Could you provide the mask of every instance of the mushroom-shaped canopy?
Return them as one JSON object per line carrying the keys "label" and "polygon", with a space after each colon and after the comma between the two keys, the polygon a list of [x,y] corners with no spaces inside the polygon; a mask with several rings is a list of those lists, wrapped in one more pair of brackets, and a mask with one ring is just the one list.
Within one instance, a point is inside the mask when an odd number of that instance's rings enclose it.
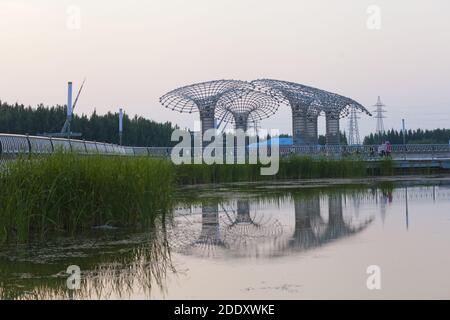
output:
{"label": "mushroom-shaped canopy", "polygon": [[239,117],[243,117],[250,121],[262,120],[262,119],[267,118],[276,113],[279,106],[279,101],[272,95],[262,92],[249,89],[240,89],[231,90],[221,96],[216,105],[216,118],[222,121],[233,123],[237,122]]}
{"label": "mushroom-shaped canopy", "polygon": [[185,86],[173,90],[167,93],[160,98],[161,104],[167,108],[176,111],[188,113],[198,112],[200,111],[214,109],[215,106],[219,98],[228,91],[239,88],[252,88],[253,86],[248,82],[237,80],[214,80]]}
{"label": "mushroom-shaped canopy", "polygon": [[321,107],[322,111],[331,113],[332,114],[339,118],[343,118],[348,116],[352,107],[354,107],[361,112],[365,113],[371,117],[371,113],[363,106],[361,104],[350,98],[339,95],[328,91],[326,96],[325,94],[321,103]]}
{"label": "mushroom-shaped canopy", "polygon": [[308,86],[296,83],[279,80],[269,79],[259,79],[251,82],[258,90],[265,92],[269,91],[275,94],[280,100],[294,108],[303,107],[307,109],[307,115],[316,115],[323,111],[324,112],[329,112],[339,117],[344,117],[348,115],[351,106],[354,106],[362,112],[371,115],[369,111],[363,106],[357,102],[351,99],[334,93]]}

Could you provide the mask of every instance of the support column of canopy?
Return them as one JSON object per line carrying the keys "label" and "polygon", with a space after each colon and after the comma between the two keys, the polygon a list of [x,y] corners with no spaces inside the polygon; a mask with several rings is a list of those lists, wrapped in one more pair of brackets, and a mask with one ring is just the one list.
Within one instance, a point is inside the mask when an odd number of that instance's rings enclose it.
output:
{"label": "support column of canopy", "polygon": [[292,132],[293,140],[293,144],[295,145],[299,145],[306,144],[307,137],[306,122],[307,121],[306,116],[306,109],[302,107],[298,106],[293,106],[292,109],[292,126],[293,134]]}
{"label": "support column of canopy", "polygon": [[[248,142],[249,142],[248,138],[246,134],[248,127],[248,122],[249,114],[245,112],[234,112],[233,115],[234,120],[235,124],[235,130],[241,130],[243,131],[245,135],[244,146],[244,153],[242,154],[243,158],[241,157],[240,156],[239,160],[242,161],[246,162],[248,157]],[[234,140],[234,163],[238,163],[238,152],[242,152],[242,145],[239,145],[239,141],[237,137],[237,135]]]}
{"label": "support column of canopy", "polygon": [[205,107],[200,110],[200,114],[201,128],[202,135],[209,129],[214,129],[214,108],[212,107]]}
{"label": "support column of canopy", "polygon": [[214,108],[215,107],[204,107],[199,110],[200,115],[201,127],[201,136],[200,138],[202,142],[201,144],[203,149],[210,143],[206,141],[203,141],[204,134],[207,130],[214,129],[215,129]]}
{"label": "support column of canopy", "polygon": [[340,143],[340,133],[339,120],[339,116],[340,115],[335,112],[331,111],[327,111],[325,114],[326,118],[326,144],[329,145],[339,145]]}
{"label": "support column of canopy", "polygon": [[235,128],[236,130],[240,129],[244,131],[245,132],[247,132],[248,126],[248,117],[249,115],[245,113],[234,113],[233,116],[234,116],[235,124]]}
{"label": "support column of canopy", "polygon": [[309,117],[306,121],[307,144],[316,145],[318,144],[318,115],[313,115],[315,116]]}

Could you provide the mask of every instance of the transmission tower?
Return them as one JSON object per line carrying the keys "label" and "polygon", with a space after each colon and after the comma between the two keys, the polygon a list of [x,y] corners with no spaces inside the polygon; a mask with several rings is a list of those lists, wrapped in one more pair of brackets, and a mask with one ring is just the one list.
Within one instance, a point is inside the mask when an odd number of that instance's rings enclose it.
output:
{"label": "transmission tower", "polygon": [[361,144],[359,132],[358,119],[360,118],[358,115],[358,111],[356,107],[357,106],[351,106],[350,110],[349,125],[349,134],[348,141],[349,145],[359,145]]}
{"label": "transmission tower", "polygon": [[383,120],[385,118],[384,113],[387,111],[384,109],[385,105],[381,102],[380,96],[378,96],[378,98],[377,103],[373,106],[377,108],[373,111],[376,113],[375,118],[377,119],[376,132],[380,137],[384,132],[385,132]]}

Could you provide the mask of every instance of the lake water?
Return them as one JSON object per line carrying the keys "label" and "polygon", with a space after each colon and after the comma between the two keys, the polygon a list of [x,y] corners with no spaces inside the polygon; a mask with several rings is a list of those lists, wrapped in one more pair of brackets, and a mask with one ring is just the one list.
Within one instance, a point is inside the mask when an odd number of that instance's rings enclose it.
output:
{"label": "lake water", "polygon": [[[252,299],[361,298],[365,299],[392,298],[450,298],[450,179],[411,179],[400,181],[326,181],[316,181],[275,184],[247,184],[185,188],[178,193],[174,212],[146,233],[130,234],[120,230],[102,230],[86,239],[57,239],[41,244],[3,246],[0,250],[0,297],[5,298],[33,299],[38,298],[120,298],[213,299]],[[80,290],[68,290],[66,269],[69,265],[79,266],[81,271]],[[380,287],[370,290],[367,284],[369,266],[376,269]]]}

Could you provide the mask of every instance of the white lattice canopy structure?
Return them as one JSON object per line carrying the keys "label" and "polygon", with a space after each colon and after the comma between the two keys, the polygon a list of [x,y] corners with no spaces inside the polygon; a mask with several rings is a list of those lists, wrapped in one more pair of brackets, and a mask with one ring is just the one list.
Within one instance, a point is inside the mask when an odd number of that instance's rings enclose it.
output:
{"label": "white lattice canopy structure", "polygon": [[318,116],[324,113],[326,120],[326,144],[331,145],[340,144],[340,134],[339,119],[348,116],[351,108],[355,108],[366,114],[371,115],[367,109],[357,102],[349,98],[330,92],[296,83],[272,79],[261,79],[250,82],[235,80],[216,80],[189,85],[171,91],[160,98],[161,104],[175,111],[189,113],[199,112],[200,116],[202,135],[206,130],[215,128],[215,119],[219,119],[220,123],[234,123],[236,129],[247,130],[248,123],[267,118],[276,113],[281,103],[291,106],[292,116],[293,140],[294,145],[305,144],[318,145]]}
{"label": "white lattice canopy structure", "polygon": [[261,120],[269,117],[276,113],[280,104],[278,100],[272,95],[250,89],[235,89],[223,94],[216,104],[216,118],[222,122],[235,124],[235,129],[240,129],[247,131],[248,123]]}
{"label": "white lattice canopy structure", "polygon": [[265,92],[269,91],[285,103],[291,107],[292,112],[293,144],[318,144],[318,130],[317,126],[318,116],[323,112],[326,117],[326,130],[327,144],[339,144],[340,137],[339,128],[339,119],[348,115],[352,105],[369,115],[369,111],[360,104],[349,98],[333,93],[312,87],[296,83],[279,80],[269,79],[261,79],[252,81],[256,89]]}
{"label": "white lattice canopy structure", "polygon": [[215,109],[217,102],[223,94],[238,88],[252,88],[252,85],[248,82],[236,80],[214,80],[216,81],[211,81],[194,84],[182,87],[171,91],[161,97],[160,101],[162,105],[169,109],[183,113],[190,113],[199,112],[200,116],[202,133],[209,129],[214,128],[214,121]]}

